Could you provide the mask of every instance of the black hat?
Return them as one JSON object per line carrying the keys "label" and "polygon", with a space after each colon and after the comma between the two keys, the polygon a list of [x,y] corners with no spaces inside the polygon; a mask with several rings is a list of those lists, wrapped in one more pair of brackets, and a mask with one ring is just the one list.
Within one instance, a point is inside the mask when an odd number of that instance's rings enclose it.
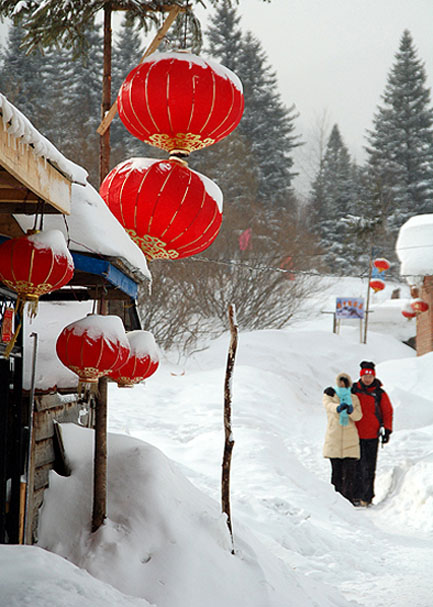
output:
{"label": "black hat", "polygon": [[375,369],[375,363],[370,361],[362,361],[360,364],[361,369]]}

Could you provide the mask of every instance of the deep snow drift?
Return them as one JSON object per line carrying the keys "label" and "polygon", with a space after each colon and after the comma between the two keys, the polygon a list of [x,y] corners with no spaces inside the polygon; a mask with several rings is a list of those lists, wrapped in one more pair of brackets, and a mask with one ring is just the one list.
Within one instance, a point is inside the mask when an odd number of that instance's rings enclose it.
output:
{"label": "deep snow drift", "polygon": [[[252,607],[316,607],[358,605],[373,607],[431,607],[431,563],[433,559],[433,406],[431,392],[433,353],[416,359],[415,352],[392,336],[414,333],[414,323],[392,313],[396,304],[390,301],[386,335],[370,330],[367,344],[360,343],[358,326],[343,322],[339,336],[331,333],[329,316],[319,315],[284,331],[241,332],[233,382],[233,427],[235,442],[232,467],[232,514],[236,555],[232,555],[230,539],[219,506],[221,463],[224,437],[222,419],[223,385],[228,343],[227,334],[182,366],[166,362],[146,383],[129,390],[110,385],[110,406],[109,491],[107,524],[94,535],[89,534],[91,481],[91,431],[63,424],[66,448],[74,472],[68,479],[52,474],[41,519],[40,544],[87,570],[91,575],[38,547],[0,547],[0,605],[69,606],[106,604],[169,607]],[[321,455],[326,419],[320,400],[323,388],[334,383],[337,372],[344,370],[356,378],[362,359],[373,360],[395,407],[395,428],[390,443],[380,450],[374,507],[357,510],[332,490],[329,464]],[[315,308],[324,309],[330,303],[323,301]]]}

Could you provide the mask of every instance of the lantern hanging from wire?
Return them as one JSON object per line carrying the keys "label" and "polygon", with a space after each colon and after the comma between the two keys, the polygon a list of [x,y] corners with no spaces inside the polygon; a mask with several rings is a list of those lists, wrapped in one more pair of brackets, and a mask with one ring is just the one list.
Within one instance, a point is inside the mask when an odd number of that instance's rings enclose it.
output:
{"label": "lantern hanging from wire", "polygon": [[229,69],[213,61],[182,51],[162,53],[153,53],[131,71],[120,88],[117,100],[119,116],[126,128],[136,137],[145,142],[177,155],[188,156],[191,152],[215,143],[231,133],[239,123],[244,109],[243,87],[238,77]]}
{"label": "lantern hanging from wire", "polygon": [[417,313],[421,313],[426,311],[429,309],[429,305],[427,302],[420,298],[416,298],[411,301],[410,305],[413,310]]}
{"label": "lantern hanging from wire", "polygon": [[107,315],[89,314],[89,315],[66,326],[61,332],[57,339],[56,346],[57,355],[61,362],[78,376],[80,382],[87,384],[94,384],[102,377],[108,375],[126,362],[129,354],[130,348],[121,319],[117,316]]}
{"label": "lantern hanging from wire", "polygon": [[9,288],[18,294],[15,310],[15,315],[19,316],[20,321],[12,339],[11,339],[5,352],[5,357],[9,355],[14,346],[22,324],[22,314],[24,307],[28,302],[28,312],[31,317],[36,316],[39,297],[65,286],[72,279],[74,272],[74,264],[63,234],[58,230],[35,231],[31,231],[25,235],[5,241],[0,246],[0,280]]}
{"label": "lantern hanging from wire", "polygon": [[131,331],[126,334],[130,347],[130,353],[125,363],[120,367],[108,375],[117,383],[119,387],[131,387],[143,381],[153,375],[156,371],[159,365],[159,352],[152,334],[147,331],[138,330]]}
{"label": "lantern hanging from wire", "polygon": [[385,282],[382,280],[378,278],[373,278],[375,279],[370,280],[369,285],[374,291],[375,292],[382,291],[384,288],[385,290]]}
{"label": "lantern hanging from wire", "polygon": [[409,303],[403,307],[401,311],[402,314],[405,318],[410,319],[414,318],[416,315],[416,313]]}
{"label": "lantern hanging from wire", "polygon": [[207,177],[189,169],[184,162],[173,159],[163,161],[145,158],[134,158],[125,161],[114,167],[101,184],[100,193],[107,205],[132,239],[142,250],[148,260],[159,259],[178,259],[194,255],[206,249],[215,239],[221,226],[223,196],[218,186]]}
{"label": "lantern hanging from wire", "polygon": [[378,258],[373,261],[373,266],[380,272],[387,271],[390,267],[390,263],[387,259],[383,258]]}

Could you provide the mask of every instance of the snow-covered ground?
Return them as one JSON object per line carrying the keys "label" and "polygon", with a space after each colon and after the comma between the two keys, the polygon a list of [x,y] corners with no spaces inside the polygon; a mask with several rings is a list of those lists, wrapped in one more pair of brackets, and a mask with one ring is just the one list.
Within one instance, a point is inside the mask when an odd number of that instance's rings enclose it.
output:
{"label": "snow-covered ground", "polygon": [[[222,607],[340,607],[361,605],[371,607],[432,607],[431,565],[433,558],[433,397],[431,390],[433,353],[417,358],[414,351],[400,341],[414,335],[416,322],[405,320],[399,312],[403,301],[388,300],[391,285],[375,301],[366,344],[360,343],[359,326],[352,321],[343,321],[338,335],[332,333],[331,317],[319,312],[331,310],[337,296],[362,296],[365,284],[340,282],[312,301],[304,318],[287,330],[240,333],[233,383],[233,432],[235,441],[231,480],[232,512],[235,555],[220,508],[220,480],[223,445],[223,386],[229,336],[225,335],[181,365],[165,360],[156,374],[143,385],[124,390],[110,384],[108,520],[95,535],[89,534],[91,481],[92,431],[72,425],[63,425],[64,441],[74,474],[67,478],[52,475],[41,517],[39,547],[0,547],[0,606],[91,606]],[[358,510],[333,491],[330,481],[330,464],[321,456],[326,417],[320,400],[324,386],[333,385],[337,372],[346,371],[356,380],[361,359],[376,361],[378,374],[395,407],[395,428],[389,444],[380,449],[374,506]]]}

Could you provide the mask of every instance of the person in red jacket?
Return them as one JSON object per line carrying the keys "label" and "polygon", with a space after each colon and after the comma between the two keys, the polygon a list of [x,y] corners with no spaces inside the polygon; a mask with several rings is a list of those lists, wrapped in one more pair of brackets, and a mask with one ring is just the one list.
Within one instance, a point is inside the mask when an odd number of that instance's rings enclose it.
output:
{"label": "person in red jacket", "polygon": [[375,363],[367,361],[361,361],[360,379],[352,387],[352,392],[357,395],[360,401],[362,412],[362,418],[356,424],[360,440],[360,458],[357,465],[354,494],[356,503],[362,506],[368,506],[372,502],[374,495],[374,485],[378,451],[379,437],[381,437],[382,444],[388,443],[392,432],[393,414],[393,408],[387,393],[383,390],[381,381],[376,378]]}

